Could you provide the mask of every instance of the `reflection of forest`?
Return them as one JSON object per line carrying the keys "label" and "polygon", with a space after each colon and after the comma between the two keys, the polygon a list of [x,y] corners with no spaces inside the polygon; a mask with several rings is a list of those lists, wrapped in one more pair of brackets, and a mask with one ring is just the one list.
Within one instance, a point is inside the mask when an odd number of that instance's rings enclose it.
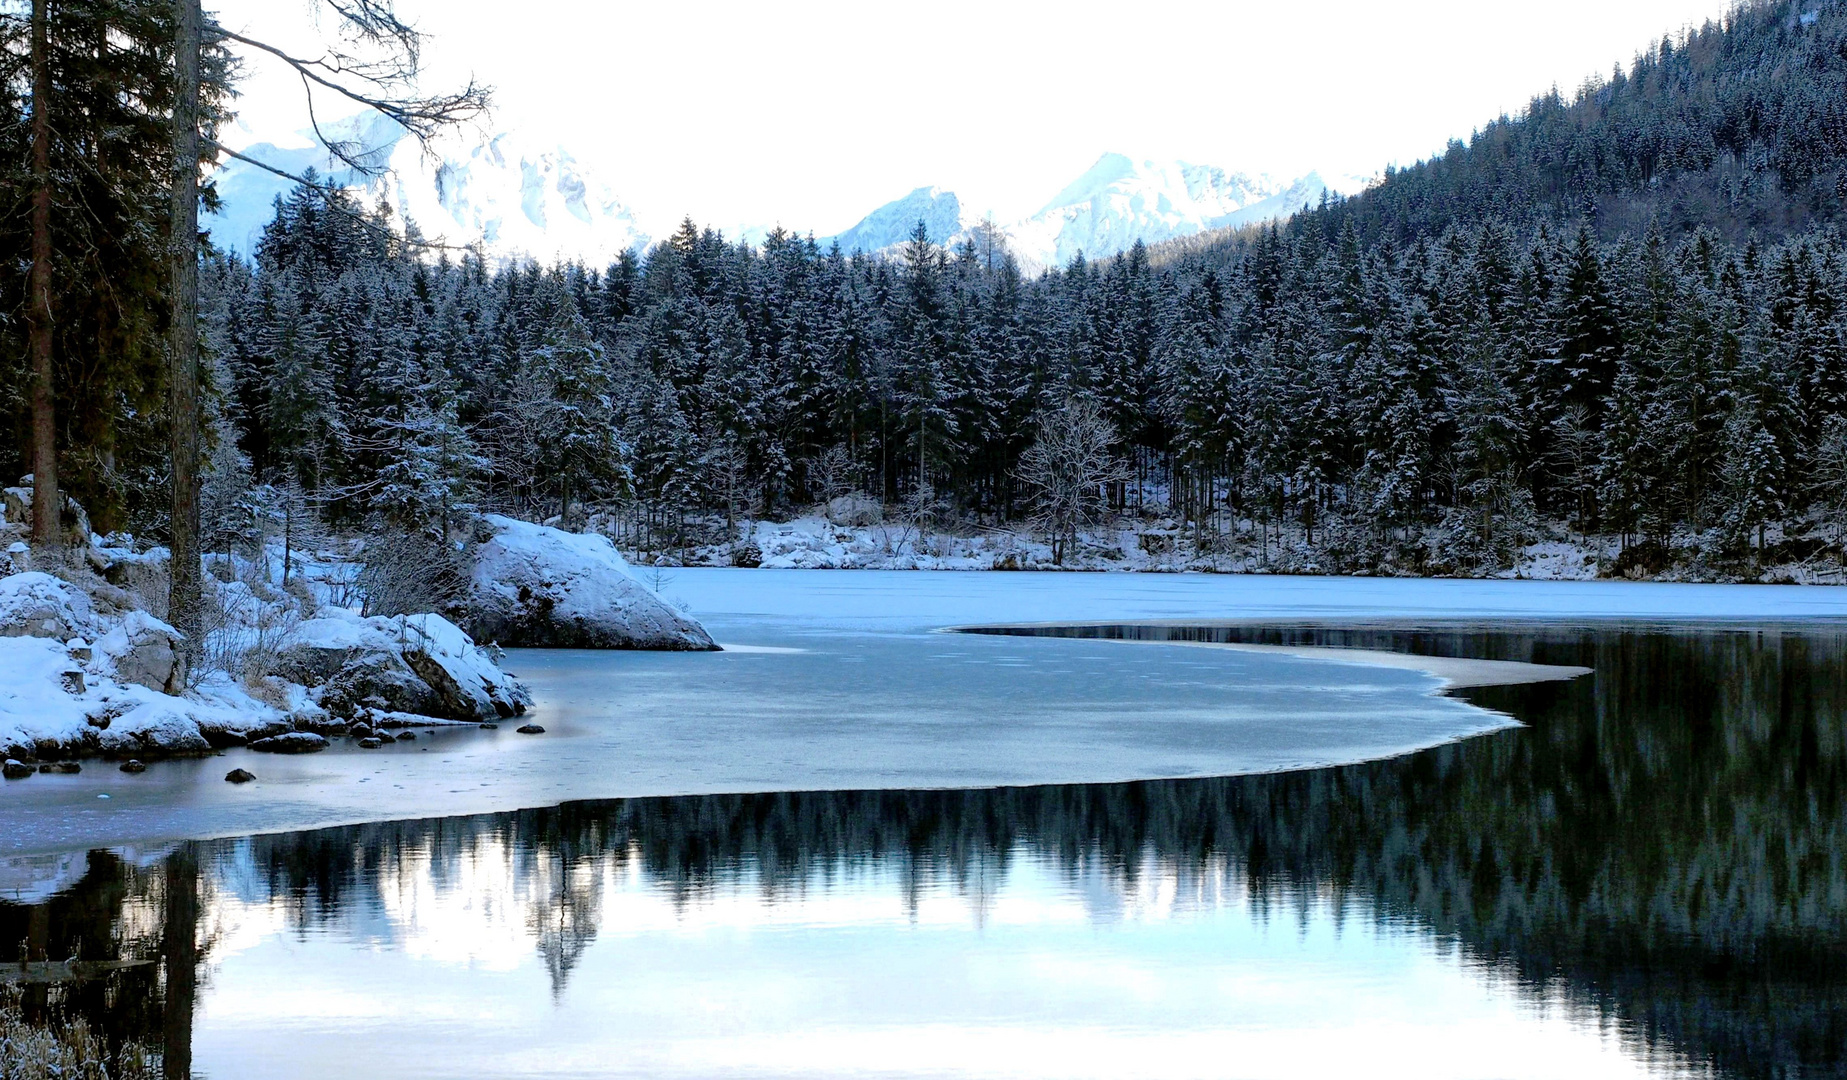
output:
{"label": "reflection of forest", "polygon": [[[1264,777],[975,791],[824,793],[630,800],[474,818],[380,824],[198,846],[203,904],[235,888],[246,899],[280,906],[297,925],[328,924],[370,910],[408,874],[451,888],[481,859],[496,859],[520,904],[523,923],[560,989],[598,929],[606,870],[635,870],[688,903],[708,890],[748,880],[772,896],[797,894],[850,867],[879,863],[915,883],[947,881],[973,892],[1027,848],[1074,873],[1099,869],[1123,891],[1151,865],[1182,876],[1236,873],[1273,911],[1293,912],[1311,893],[1377,919],[1420,926],[1533,989],[1599,1011],[1650,1041],[1736,1076],[1842,1075],[1847,1061],[1847,627],[1704,632],[1550,628],[1519,634],[1430,629],[1241,631],[1243,639],[1361,645],[1590,666],[1597,675],[1571,683],[1469,691],[1470,700],[1514,714],[1532,725],[1382,763]],[[98,853],[79,883],[38,906],[0,904],[0,960],[17,959],[20,941],[37,957],[155,955],[185,939],[162,928],[198,916],[166,887],[180,856],[144,870]],[[162,1005],[150,968],[58,990],[119,1037],[156,1041],[186,1016]]]}

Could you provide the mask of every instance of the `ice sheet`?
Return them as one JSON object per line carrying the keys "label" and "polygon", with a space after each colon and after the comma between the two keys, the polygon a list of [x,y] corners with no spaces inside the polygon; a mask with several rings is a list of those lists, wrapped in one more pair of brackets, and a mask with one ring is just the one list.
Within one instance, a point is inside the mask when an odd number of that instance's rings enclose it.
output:
{"label": "ice sheet", "polygon": [[[682,600],[721,640],[757,648],[723,653],[513,652],[506,666],[533,687],[544,736],[456,729],[372,752],[345,748],[296,759],[236,752],[200,761],[164,762],[135,777],[95,763],[78,776],[43,775],[0,786],[0,853],[50,852],[97,845],[285,830],[359,821],[504,810],[583,798],[779,790],[1003,785],[1217,775],[1315,766],[1391,755],[1504,727],[1509,719],[1433,693],[1441,680],[1420,672],[1227,649],[1125,648],[1115,642],[938,634],[939,627],[988,621],[1293,618],[1814,618],[1847,615],[1847,592],[1815,588],[1124,575],[674,570],[662,587],[668,600]],[[258,783],[230,786],[221,777],[239,765],[257,773]]]}

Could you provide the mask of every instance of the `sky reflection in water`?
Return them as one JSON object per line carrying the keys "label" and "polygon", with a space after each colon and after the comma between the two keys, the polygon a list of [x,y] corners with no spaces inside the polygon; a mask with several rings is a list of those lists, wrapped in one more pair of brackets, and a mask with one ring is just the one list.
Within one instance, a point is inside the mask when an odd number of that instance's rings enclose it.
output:
{"label": "sky reflection in water", "polygon": [[1532,724],[1387,761],[1281,775],[969,791],[775,794],[620,800],[471,818],[378,824],[195,845],[137,864],[103,852],[69,871],[75,883],[42,905],[0,905],[0,943],[36,939],[45,955],[154,954],[196,858],[207,973],[195,1002],[162,1001],[149,968],[116,975],[115,995],[153,1001],[153,1014],[105,1010],[99,983],[67,994],[126,1035],[157,1042],[159,1009],[194,1006],[193,1068],[210,1077],[345,1076],[357,1060],[385,1075],[1602,1076],[1606,1075],[1839,1076],[1847,1018],[1847,739],[1847,636],[1833,626],[1745,631],[1262,631],[1260,639],[1396,647],[1595,667],[1595,679],[1469,693]]}

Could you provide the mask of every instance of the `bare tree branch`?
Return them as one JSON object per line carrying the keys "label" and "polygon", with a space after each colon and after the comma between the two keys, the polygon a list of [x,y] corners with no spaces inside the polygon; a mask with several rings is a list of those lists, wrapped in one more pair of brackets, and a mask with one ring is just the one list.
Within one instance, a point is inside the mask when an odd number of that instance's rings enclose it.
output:
{"label": "bare tree branch", "polygon": [[[452,93],[424,96],[397,96],[379,91],[410,84],[418,69],[414,55],[390,61],[366,62],[335,53],[315,60],[296,56],[282,49],[214,25],[213,30],[224,40],[237,42],[276,57],[295,70],[302,79],[316,137],[341,163],[370,178],[384,173],[384,168],[374,159],[376,152],[349,140],[333,139],[323,131],[313,111],[313,87],[318,85],[392,119],[426,147],[443,128],[479,119],[487,110],[492,90],[471,80],[463,89]],[[337,11],[347,6],[370,9],[377,6],[374,0],[356,0],[350,5],[330,0]],[[379,89],[370,92],[341,80],[341,75]],[[381,39],[404,46],[395,32]]]}
{"label": "bare tree branch", "polygon": [[424,250],[465,253],[472,249],[399,234],[384,228],[370,217],[343,204],[336,197],[343,189],[317,182],[303,175],[296,174],[231,149],[216,141],[208,140],[207,144],[221,154],[240,161],[311,190],[321,196],[329,209],[363,225],[375,233],[398,243]]}

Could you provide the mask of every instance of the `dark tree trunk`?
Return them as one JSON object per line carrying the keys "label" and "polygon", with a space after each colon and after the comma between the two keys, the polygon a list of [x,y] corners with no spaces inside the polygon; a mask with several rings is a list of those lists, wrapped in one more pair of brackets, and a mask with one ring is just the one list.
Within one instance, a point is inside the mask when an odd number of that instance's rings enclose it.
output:
{"label": "dark tree trunk", "polygon": [[34,0],[32,9],[31,58],[33,73],[31,142],[32,181],[29,302],[29,346],[31,377],[31,461],[34,477],[32,537],[42,556],[56,557],[60,551],[62,499],[57,472],[53,357],[51,235],[52,182],[50,167],[51,130],[49,112],[52,89],[48,38],[49,0]]}
{"label": "dark tree trunk", "polygon": [[198,655],[201,624],[201,587],[199,477],[201,422],[199,395],[197,323],[197,231],[199,138],[198,123],[201,21],[200,0],[175,0],[176,95],[173,116],[173,177],[170,211],[171,335],[169,358],[172,501],[169,619],[184,637],[183,659],[188,665]]}
{"label": "dark tree trunk", "polygon": [[197,989],[199,903],[197,854],[193,844],[186,843],[166,859],[165,878],[166,897],[162,939],[162,960],[165,976],[162,1016],[162,1059],[164,1080],[191,1080],[193,1022]]}

